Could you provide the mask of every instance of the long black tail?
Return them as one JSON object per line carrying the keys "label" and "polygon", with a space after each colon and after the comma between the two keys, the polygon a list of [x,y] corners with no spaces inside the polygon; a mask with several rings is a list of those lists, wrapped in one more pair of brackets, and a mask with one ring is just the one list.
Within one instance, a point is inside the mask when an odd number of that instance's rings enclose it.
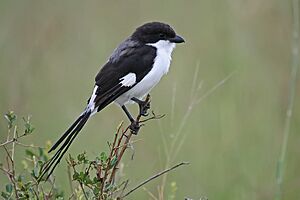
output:
{"label": "long black tail", "polygon": [[[91,115],[91,111],[87,110],[76,119],[76,120],[60,138],[51,148],[49,151],[50,152],[54,150],[61,144],[60,148],[57,151],[54,155],[44,166],[38,179],[38,181],[42,180],[42,179],[47,173],[47,177],[46,180],[48,179],[68,149],[75,138],[81,130],[88,120]],[[63,143],[63,144],[60,143],[64,142]]]}

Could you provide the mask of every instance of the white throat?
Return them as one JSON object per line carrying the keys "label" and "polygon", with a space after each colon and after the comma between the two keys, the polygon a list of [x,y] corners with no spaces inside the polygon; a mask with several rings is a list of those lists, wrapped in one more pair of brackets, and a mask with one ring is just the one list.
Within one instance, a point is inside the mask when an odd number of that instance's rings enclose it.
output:
{"label": "white throat", "polygon": [[155,43],[150,43],[146,44],[146,45],[155,47],[157,50],[157,55],[155,61],[158,61],[158,63],[162,69],[160,70],[163,70],[163,74],[165,74],[168,72],[171,60],[173,59],[171,58],[172,52],[176,46],[175,43],[171,43],[170,41],[166,40],[161,40]]}
{"label": "white throat", "polygon": [[147,43],[146,45],[152,46],[157,48],[158,51],[164,51],[164,53],[169,54],[171,57],[171,54],[175,47],[176,46],[175,43],[171,43],[170,41],[166,40],[161,40],[155,43]]}

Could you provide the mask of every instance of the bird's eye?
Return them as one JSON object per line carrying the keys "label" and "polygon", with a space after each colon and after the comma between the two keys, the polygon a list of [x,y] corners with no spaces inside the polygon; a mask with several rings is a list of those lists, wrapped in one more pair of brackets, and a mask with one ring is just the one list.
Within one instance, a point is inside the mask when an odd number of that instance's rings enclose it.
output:
{"label": "bird's eye", "polygon": [[160,38],[165,38],[165,34],[161,33],[159,35]]}

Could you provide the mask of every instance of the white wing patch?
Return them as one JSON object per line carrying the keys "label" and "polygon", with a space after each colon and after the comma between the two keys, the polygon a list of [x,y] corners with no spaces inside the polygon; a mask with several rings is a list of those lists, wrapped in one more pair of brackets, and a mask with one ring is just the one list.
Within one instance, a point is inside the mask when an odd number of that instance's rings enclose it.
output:
{"label": "white wing patch", "polygon": [[120,80],[122,81],[120,83],[123,85],[121,86],[129,87],[135,84],[136,82],[136,74],[131,72],[129,73],[125,76],[119,79]]}
{"label": "white wing patch", "polygon": [[95,107],[95,102],[94,101],[97,95],[96,94],[98,87],[99,86],[95,85],[92,95],[90,98],[87,108],[88,109],[92,112],[94,111]]}

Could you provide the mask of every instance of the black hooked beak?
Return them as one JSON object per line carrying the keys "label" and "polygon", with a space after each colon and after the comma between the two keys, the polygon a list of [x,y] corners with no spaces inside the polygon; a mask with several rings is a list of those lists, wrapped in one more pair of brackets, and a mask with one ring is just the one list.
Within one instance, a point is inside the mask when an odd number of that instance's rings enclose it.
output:
{"label": "black hooked beak", "polygon": [[184,43],[185,41],[181,36],[177,35],[173,38],[169,39],[170,42],[177,43]]}

